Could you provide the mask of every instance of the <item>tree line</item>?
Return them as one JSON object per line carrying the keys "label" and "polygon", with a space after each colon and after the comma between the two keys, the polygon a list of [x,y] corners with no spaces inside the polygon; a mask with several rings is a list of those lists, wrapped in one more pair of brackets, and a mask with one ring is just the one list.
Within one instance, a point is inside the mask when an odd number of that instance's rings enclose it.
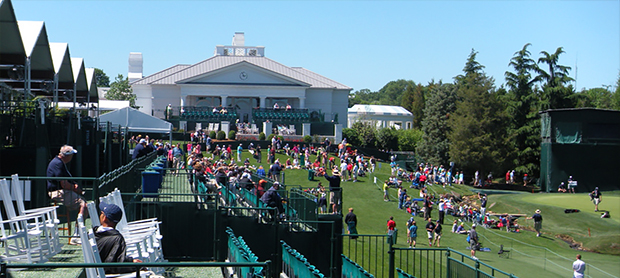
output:
{"label": "tree line", "polygon": [[576,91],[572,84],[574,80],[569,76],[570,67],[559,64],[559,57],[565,52],[561,46],[551,53],[542,50],[537,60],[529,53],[529,43],[515,53],[508,63],[510,70],[505,73],[505,84],[496,89],[494,79],[484,72],[484,67],[476,59],[477,52],[473,49],[467,58],[462,74],[455,76],[452,83],[436,82],[432,80],[426,85],[407,80],[390,81],[376,93],[364,88],[349,95],[349,107],[358,104],[401,105],[414,115],[413,130],[375,129],[372,124],[359,122],[348,129],[343,130],[343,135],[351,142],[360,146],[392,150],[415,151],[417,156],[429,163],[446,165],[453,161],[460,169],[470,173],[478,170],[484,173],[492,172],[498,174],[514,169],[520,175],[527,174],[537,178],[540,173],[540,142],[541,127],[539,111],[551,109],[591,107],[595,108],[620,110],[620,74],[613,91],[611,86]]}

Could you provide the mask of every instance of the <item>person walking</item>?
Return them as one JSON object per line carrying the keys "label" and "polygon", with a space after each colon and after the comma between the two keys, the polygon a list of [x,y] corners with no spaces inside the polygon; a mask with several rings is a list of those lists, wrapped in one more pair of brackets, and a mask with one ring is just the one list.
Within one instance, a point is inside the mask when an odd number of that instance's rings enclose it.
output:
{"label": "person walking", "polygon": [[436,226],[435,223],[433,223],[431,218],[427,218],[428,222],[425,227],[427,231],[427,234],[429,243],[429,247],[432,246],[434,237],[434,231]]}
{"label": "person walking", "polygon": [[[358,233],[356,228],[357,224],[357,218],[355,214],[353,212],[353,208],[349,208],[349,212],[345,217],[345,222],[347,225],[348,234],[353,235],[357,235]],[[349,238],[353,239],[357,239],[359,237],[357,236],[352,236]]]}
{"label": "person walking", "polygon": [[585,262],[581,260],[581,255],[579,254],[576,255],[576,260],[573,264],[573,278],[583,278],[585,272],[586,266]]}
{"label": "person walking", "polygon": [[543,219],[540,213],[542,212],[538,209],[537,209],[532,217],[528,217],[527,219],[533,219],[534,221],[534,227],[537,233],[537,237],[540,237],[542,226],[542,221]]}

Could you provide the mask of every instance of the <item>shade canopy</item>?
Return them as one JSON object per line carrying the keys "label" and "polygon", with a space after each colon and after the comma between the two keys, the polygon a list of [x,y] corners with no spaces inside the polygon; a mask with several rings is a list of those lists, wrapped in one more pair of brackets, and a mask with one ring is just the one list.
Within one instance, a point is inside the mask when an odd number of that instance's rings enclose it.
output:
{"label": "shade canopy", "polygon": [[99,117],[101,123],[109,122],[113,125],[127,127],[129,132],[156,133],[171,133],[172,129],[172,124],[168,122],[144,113],[130,107],[126,107],[105,114],[100,116]]}

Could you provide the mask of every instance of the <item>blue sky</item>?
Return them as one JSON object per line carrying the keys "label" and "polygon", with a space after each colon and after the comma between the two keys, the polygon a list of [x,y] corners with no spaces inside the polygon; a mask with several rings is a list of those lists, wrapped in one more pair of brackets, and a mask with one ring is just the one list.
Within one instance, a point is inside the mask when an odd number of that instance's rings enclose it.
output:
{"label": "blue sky", "polygon": [[560,64],[572,67],[570,76],[577,79],[577,89],[616,84],[620,68],[620,1],[248,1],[50,1],[12,0],[17,20],[45,21],[50,42],[68,42],[72,57],[84,57],[86,67],[101,67],[112,80],[120,73],[126,76],[129,52],[143,52],[144,74],[148,75],[177,64],[192,64],[211,57],[216,45],[231,45],[233,32],[244,32],[247,46],[265,46],[265,56],[286,65],[303,67],[358,90],[366,88],[376,92],[389,81],[404,79],[426,84],[432,80],[450,82],[460,73],[472,48],[479,52],[476,60],[484,66],[487,74],[495,78],[497,87],[505,83],[504,74],[513,55],[529,42],[533,59],[539,59],[541,50],[552,53],[560,46],[567,52],[560,56]]}

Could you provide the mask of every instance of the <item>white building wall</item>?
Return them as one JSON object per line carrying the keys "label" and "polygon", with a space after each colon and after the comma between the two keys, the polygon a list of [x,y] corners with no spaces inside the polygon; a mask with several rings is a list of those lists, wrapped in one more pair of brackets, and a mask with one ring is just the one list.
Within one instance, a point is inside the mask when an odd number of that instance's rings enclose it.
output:
{"label": "white building wall", "polygon": [[[164,112],[167,105],[170,104],[175,108],[181,106],[181,97],[180,99],[181,91],[179,86],[173,85],[156,85],[152,87],[152,104],[153,116],[161,118],[165,118]],[[177,114],[178,110],[173,113]]]}
{"label": "white building wall", "polygon": [[305,106],[312,111],[312,110],[316,110],[321,109],[321,112],[325,113],[325,117],[331,120],[328,115],[331,115],[332,111],[332,94],[333,90],[329,89],[315,89],[311,88],[306,91],[306,95]]}
{"label": "white building wall", "polygon": [[139,111],[151,115],[152,107],[153,103],[152,98],[152,91],[150,85],[132,85],[133,92],[136,96],[135,104],[139,107]]}

